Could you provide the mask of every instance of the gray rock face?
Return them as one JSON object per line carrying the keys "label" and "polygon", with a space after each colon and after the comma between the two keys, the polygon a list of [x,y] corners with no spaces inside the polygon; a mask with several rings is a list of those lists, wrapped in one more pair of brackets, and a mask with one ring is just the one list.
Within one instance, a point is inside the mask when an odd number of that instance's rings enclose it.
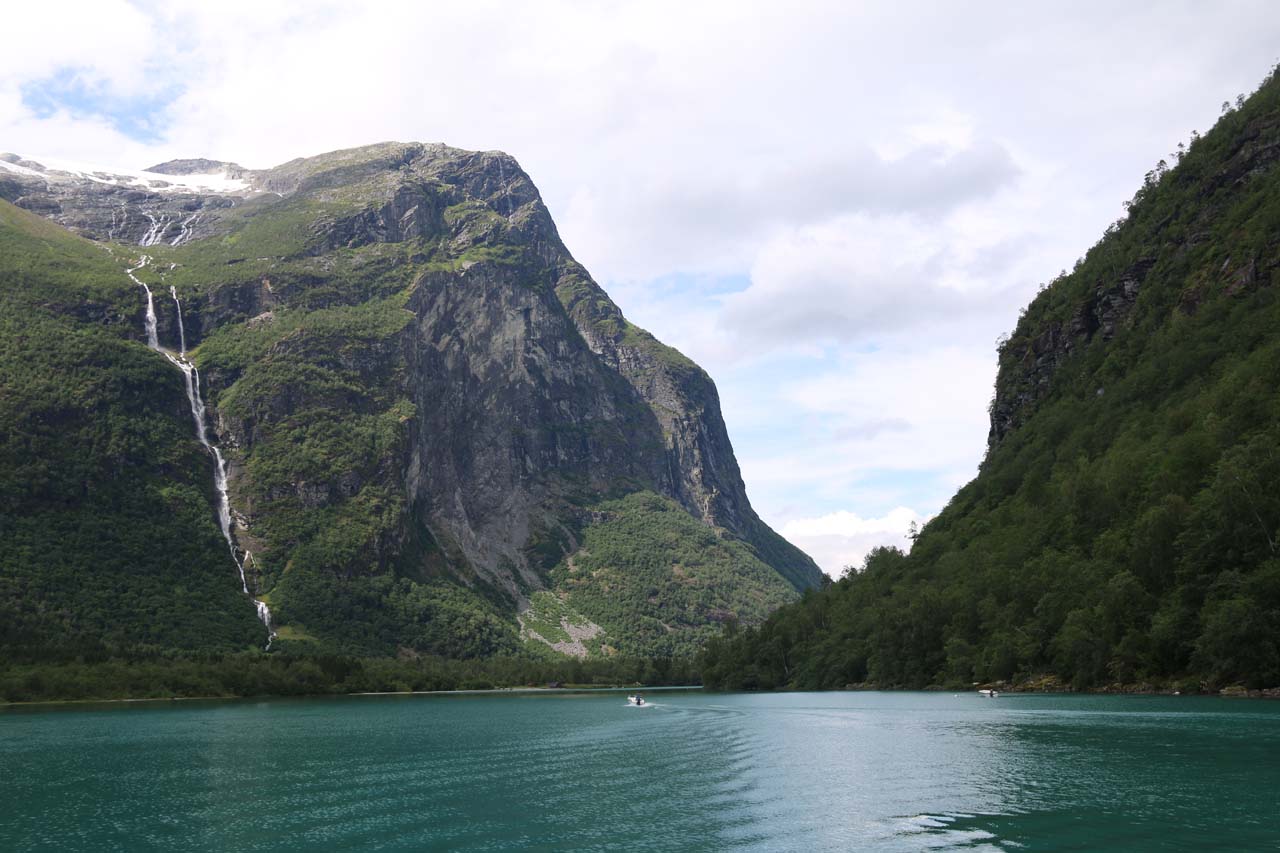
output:
{"label": "gray rock face", "polygon": [[245,169],[237,164],[211,160],[203,158],[194,158],[190,159],[176,159],[148,167],[144,171],[160,174],[181,175],[222,173],[236,178],[249,174],[249,170]]}
{"label": "gray rock face", "polygon": [[514,570],[522,586],[539,587],[537,571],[522,553],[534,531],[559,528],[567,504],[626,481],[669,487],[659,425],[641,397],[604,369],[576,333],[551,291],[520,287],[513,279],[517,271],[481,264],[459,273],[428,275],[419,283],[409,307],[416,316],[415,356],[411,373],[415,405],[419,412],[408,473],[410,492],[433,528],[447,533],[474,567],[494,582],[505,583]]}

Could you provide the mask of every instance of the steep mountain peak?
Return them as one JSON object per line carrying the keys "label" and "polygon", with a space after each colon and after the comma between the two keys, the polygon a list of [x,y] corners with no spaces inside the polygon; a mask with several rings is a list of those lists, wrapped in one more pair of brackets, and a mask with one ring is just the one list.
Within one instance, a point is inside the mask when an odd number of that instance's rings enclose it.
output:
{"label": "steep mountain peak", "polygon": [[[203,382],[215,443],[225,457],[234,547],[252,591],[278,619],[281,644],[301,639],[384,653],[399,647],[444,654],[508,652],[519,639],[587,652],[564,637],[589,632],[592,652],[688,653],[728,618],[750,623],[823,578],[813,561],[765,525],[750,506],[710,377],[687,358],[629,322],[563,244],[533,182],[512,156],[496,151],[467,151],[440,144],[383,142],[250,171],[222,161],[182,160],[159,164],[166,187],[125,182],[86,170],[59,174],[20,158],[0,163],[0,196],[120,252],[120,244],[140,246],[151,261],[131,273],[147,287],[147,326],[157,348],[187,353]],[[121,268],[117,306],[79,312],[140,339],[143,302]],[[242,182],[235,192],[202,192],[194,183],[210,170]]]}

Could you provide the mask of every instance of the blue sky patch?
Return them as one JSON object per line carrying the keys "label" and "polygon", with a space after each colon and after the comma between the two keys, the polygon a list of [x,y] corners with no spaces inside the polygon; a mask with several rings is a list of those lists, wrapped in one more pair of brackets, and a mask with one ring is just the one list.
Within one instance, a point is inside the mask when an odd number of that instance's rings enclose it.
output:
{"label": "blue sky patch", "polygon": [[123,96],[112,93],[101,83],[90,78],[82,69],[65,68],[47,77],[27,83],[21,87],[22,103],[39,118],[48,118],[59,112],[64,112],[77,119],[104,121],[126,136],[139,142],[150,143],[160,140],[167,125],[165,114],[168,107],[180,94],[180,87],[168,86],[146,94]]}

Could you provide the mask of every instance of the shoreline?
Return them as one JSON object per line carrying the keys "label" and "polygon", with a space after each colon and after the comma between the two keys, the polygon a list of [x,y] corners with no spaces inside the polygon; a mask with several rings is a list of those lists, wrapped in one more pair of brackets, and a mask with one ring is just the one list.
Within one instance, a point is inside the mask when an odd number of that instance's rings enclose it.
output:
{"label": "shoreline", "polygon": [[377,696],[460,696],[481,695],[602,693],[636,691],[648,692],[703,690],[703,685],[673,685],[657,686],[633,685],[629,686],[608,686],[524,687],[439,690],[367,691],[347,693],[325,693],[290,695],[268,694],[248,696],[235,694],[99,699],[94,698],[76,699],[54,699],[16,702],[0,701],[0,711],[9,708],[27,708],[39,706],[158,703],[201,701],[244,701],[324,699]]}
{"label": "shoreline", "polygon": [[[994,690],[1002,694],[1037,695],[1073,695],[1156,696],[1265,699],[1280,699],[1280,686],[1257,689],[1246,688],[1240,685],[1231,685],[1215,691],[1198,690],[1181,690],[1170,687],[1160,687],[1147,683],[1124,684],[1119,683],[1087,688],[1075,688],[1053,677],[1045,677],[1015,684],[1003,682],[980,682],[962,686],[930,686],[918,688],[919,692],[958,693],[974,692],[981,690]],[[863,691],[895,691],[903,688],[888,688],[867,684],[850,684],[836,689],[854,692]]]}
{"label": "shoreline", "polygon": [[628,686],[579,686],[545,687],[530,686],[499,688],[436,690],[374,691],[288,695],[268,694],[250,696],[229,694],[215,695],[96,699],[57,699],[17,702],[0,701],[0,710],[85,705],[125,705],[150,703],[301,700],[364,697],[539,695],[564,695],[597,693],[703,691],[710,693],[794,693],[817,692],[949,693],[960,694],[974,693],[980,689],[994,689],[1005,695],[1052,695],[1221,698],[1267,700],[1280,700],[1280,687],[1255,689],[1233,686],[1214,692],[1186,692],[1146,685],[1109,685],[1097,688],[1075,689],[1054,681],[1043,680],[1017,685],[994,683],[959,687],[889,688],[863,684],[851,684],[841,688],[811,691],[793,690],[709,690],[702,685]]}

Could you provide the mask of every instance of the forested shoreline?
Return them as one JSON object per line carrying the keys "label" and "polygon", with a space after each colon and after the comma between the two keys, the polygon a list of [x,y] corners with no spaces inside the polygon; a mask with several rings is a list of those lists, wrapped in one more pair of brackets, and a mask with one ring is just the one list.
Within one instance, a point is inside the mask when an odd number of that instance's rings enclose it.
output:
{"label": "forested shoreline", "polygon": [[72,701],[330,695],[539,687],[678,686],[701,684],[695,661],[684,659],[644,659],[632,658],[543,660],[513,657],[465,660],[425,657],[403,659],[354,657],[337,655],[296,655],[249,652],[232,654],[111,656],[95,660],[82,657],[59,661],[37,661],[0,665],[0,703]]}

